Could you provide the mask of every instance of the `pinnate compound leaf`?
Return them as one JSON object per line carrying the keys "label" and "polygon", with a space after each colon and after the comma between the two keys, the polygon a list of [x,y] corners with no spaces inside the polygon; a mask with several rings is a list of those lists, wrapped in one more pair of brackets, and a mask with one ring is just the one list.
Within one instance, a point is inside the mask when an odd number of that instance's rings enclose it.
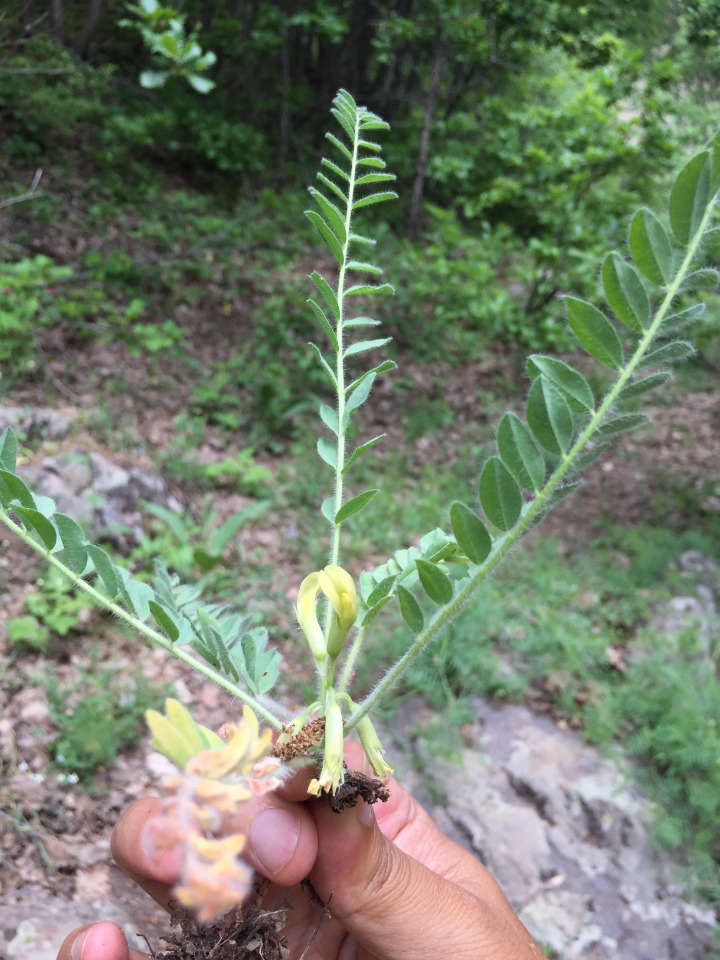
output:
{"label": "pinnate compound leaf", "polygon": [[614,327],[608,318],[590,303],[571,297],[566,297],[567,310],[570,326],[583,347],[592,357],[601,363],[618,371],[623,365],[623,352],[620,340]]}
{"label": "pinnate compound leaf", "polygon": [[695,349],[693,344],[687,341],[675,340],[667,343],[643,357],[638,365],[638,369],[665,363],[674,363],[681,362],[695,356]]}
{"label": "pinnate compound leaf", "polygon": [[436,564],[424,559],[416,559],[416,566],[420,582],[425,592],[434,603],[443,605],[449,603],[453,595],[452,583],[447,576]]}
{"label": "pinnate compound leaf", "polygon": [[0,437],[0,467],[13,474],[16,469],[17,445],[17,438],[13,429],[9,427],[5,429]]}
{"label": "pinnate compound leaf", "polygon": [[631,223],[629,235],[629,245],[632,256],[640,273],[652,282],[661,286],[670,282],[673,274],[673,257],[671,245],[663,226],[654,214],[646,207],[636,213]]}
{"label": "pinnate compound leaf", "polygon": [[526,410],[528,424],[534,435],[544,448],[555,454],[563,454],[569,449],[573,435],[573,424],[572,415],[568,406],[559,391],[541,375],[533,381],[529,392]]}
{"label": "pinnate compound leaf", "polygon": [[0,470],[0,504],[4,507],[8,507],[12,504],[16,503],[24,507],[28,507],[32,510],[35,509],[35,501],[31,493],[19,477],[7,470]]}
{"label": "pinnate compound leaf", "polygon": [[334,469],[337,467],[337,450],[336,445],[325,438],[319,438],[317,442],[317,452],[321,459]]}
{"label": "pinnate compound leaf", "polygon": [[529,373],[532,379],[542,373],[562,393],[571,410],[578,412],[593,411],[595,406],[595,401],[591,388],[583,376],[563,361],[543,355],[530,355],[527,361]]}
{"label": "pinnate compound leaf", "polygon": [[669,213],[672,230],[680,242],[686,246],[699,229],[710,198],[710,184],[711,164],[709,151],[704,151],[687,162],[678,175],[672,187],[669,202]]}
{"label": "pinnate compound leaf", "polygon": [[52,550],[57,541],[57,534],[55,528],[49,520],[41,513],[35,509],[27,507],[13,507],[14,511],[21,519],[26,527],[32,528],[36,532],[47,549]]}
{"label": "pinnate compound leaf", "polygon": [[594,436],[601,440],[633,429],[645,423],[649,422],[649,417],[643,413],[630,413],[617,416],[603,423]]}
{"label": "pinnate compound leaf", "polygon": [[490,553],[492,546],[492,539],[481,519],[477,515],[474,511],[461,502],[456,501],[452,505],[450,511],[450,518],[453,534],[460,548],[470,561],[477,564],[482,563]]}
{"label": "pinnate compound leaf", "polygon": [[424,618],[420,607],[416,599],[410,591],[402,585],[398,585],[397,590],[400,611],[403,618],[408,627],[414,634],[418,634],[422,631],[424,624]]}
{"label": "pinnate compound leaf", "polygon": [[650,375],[642,379],[633,381],[626,385],[621,392],[619,399],[621,401],[626,401],[637,397],[667,382],[671,377],[670,371],[661,371]]}
{"label": "pinnate compound leaf", "polygon": [[148,604],[150,612],[163,633],[174,643],[179,639],[180,634],[180,630],[171,613],[162,606],[156,600],[150,600]]}
{"label": "pinnate compound leaf", "polygon": [[379,491],[378,489],[370,489],[352,498],[340,507],[335,516],[334,521],[336,525],[343,522],[353,515],[358,512],[371,500],[372,500]]}
{"label": "pinnate compound leaf", "polygon": [[508,412],[503,417],[498,428],[497,441],[501,459],[520,486],[529,490],[539,491],[543,486],[545,475],[545,460],[537,448],[526,426],[515,414]]}
{"label": "pinnate compound leaf", "polygon": [[120,592],[120,585],[115,572],[115,568],[107,552],[94,544],[86,543],[85,548],[105,588],[107,594],[110,599],[114,599]]}
{"label": "pinnate compound leaf", "polygon": [[350,466],[361,456],[376,444],[386,437],[386,434],[381,434],[359,445],[352,453],[346,462],[341,473],[345,474]]}
{"label": "pinnate compound leaf", "polygon": [[609,306],[621,322],[632,331],[641,333],[650,325],[650,302],[647,292],[637,271],[632,264],[627,263],[617,252],[611,252],[605,259],[602,270],[602,280],[606,298]]}
{"label": "pinnate compound leaf", "polygon": [[481,504],[489,520],[498,528],[504,531],[510,530],[518,520],[522,507],[522,497],[520,489],[512,475],[499,457],[491,457],[486,462],[481,474],[479,488]]}
{"label": "pinnate compound leaf", "polygon": [[345,350],[344,355],[345,358],[370,350],[379,348],[385,346],[393,339],[389,337],[367,341],[360,341],[352,344]]}

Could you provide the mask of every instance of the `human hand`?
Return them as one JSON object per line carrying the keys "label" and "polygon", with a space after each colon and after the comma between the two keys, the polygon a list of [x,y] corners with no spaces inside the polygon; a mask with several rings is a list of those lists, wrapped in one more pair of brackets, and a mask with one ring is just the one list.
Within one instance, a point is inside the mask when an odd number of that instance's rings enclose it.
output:
{"label": "human hand", "polygon": [[[471,855],[442,834],[419,804],[396,781],[390,781],[390,798],[385,804],[359,805],[336,815],[323,800],[306,801],[310,771],[299,775],[277,791],[241,805],[236,828],[248,835],[247,861],[272,882],[263,897],[267,909],[284,899],[292,905],[285,930],[292,960],[297,960],[311,943],[304,960],[435,960],[449,956],[457,960],[535,960],[544,956],[517,917],[488,871]],[[142,836],[145,823],[158,811],[160,800],[149,798],[136,801],[123,815],[113,833],[113,854],[120,867],[167,909],[173,898],[172,887],[179,877],[177,855],[168,852],[154,859]],[[120,927],[107,921],[77,929],[64,940],[57,960],[144,960],[144,955],[129,948]],[[329,914],[317,928],[321,909],[299,882],[307,877],[323,903],[330,899]],[[361,769],[362,758],[355,744],[348,744],[348,761]]]}

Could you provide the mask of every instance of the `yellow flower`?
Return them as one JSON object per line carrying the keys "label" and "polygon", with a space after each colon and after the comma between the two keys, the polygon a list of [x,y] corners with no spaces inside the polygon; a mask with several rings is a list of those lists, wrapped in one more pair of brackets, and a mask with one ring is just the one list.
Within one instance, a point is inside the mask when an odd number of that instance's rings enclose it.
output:
{"label": "yellow flower", "polygon": [[[314,657],[320,662],[328,655],[334,659],[339,655],[346,638],[357,617],[358,605],[357,593],[353,579],[343,568],[335,565],[328,565],[321,571],[313,573],[304,579],[299,589],[296,613],[301,627],[307,639]],[[321,592],[328,598],[333,612],[327,645],[317,617],[317,598]]]}
{"label": "yellow flower", "polygon": [[357,723],[357,731],[363,747],[376,775],[380,777],[385,777],[393,773],[393,768],[388,765],[383,756],[383,749],[373,725],[369,717],[365,716]]}
{"label": "yellow flower", "polygon": [[198,754],[209,749],[225,747],[225,743],[218,735],[208,728],[196,723],[188,710],[177,700],[167,699],[165,703],[166,716],[154,710],[146,711],[146,720],[153,735],[150,746],[164,755],[182,770],[189,760]]}

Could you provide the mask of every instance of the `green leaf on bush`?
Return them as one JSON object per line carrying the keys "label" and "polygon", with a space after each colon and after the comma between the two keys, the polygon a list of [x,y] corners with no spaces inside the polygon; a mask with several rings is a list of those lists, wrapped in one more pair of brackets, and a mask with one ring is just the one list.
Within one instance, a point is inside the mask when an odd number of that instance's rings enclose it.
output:
{"label": "green leaf on bush", "polygon": [[482,563],[490,553],[492,546],[492,539],[481,519],[477,515],[474,511],[461,502],[457,501],[452,504],[450,511],[450,519],[453,532],[458,545],[470,561],[477,564]]}
{"label": "green leaf on bush", "polygon": [[595,401],[591,388],[583,376],[563,361],[547,356],[534,354],[528,357],[527,362],[529,372],[532,379],[542,373],[563,395],[571,410],[578,412],[593,411],[595,406]]}
{"label": "green leaf on bush", "polygon": [[569,449],[573,435],[573,421],[570,409],[560,393],[543,375],[532,382],[528,397],[526,411],[528,425],[542,446],[553,453],[562,454]]}
{"label": "green leaf on bush", "polygon": [[640,272],[653,283],[661,286],[670,282],[673,274],[673,256],[670,242],[662,225],[654,214],[646,207],[636,213],[631,223],[629,235],[629,245],[632,256]]}
{"label": "green leaf on bush", "polygon": [[422,631],[424,624],[424,619],[421,608],[416,599],[410,591],[402,585],[398,585],[397,590],[400,611],[403,619],[409,628],[415,635]]}
{"label": "green leaf on bush", "polygon": [[444,572],[435,564],[423,559],[416,559],[416,566],[420,582],[427,596],[437,604],[447,604],[452,599],[453,591],[452,583]]}
{"label": "green leaf on bush", "polygon": [[571,297],[565,297],[570,326],[583,347],[592,357],[601,363],[619,371],[623,363],[623,354],[621,342],[613,325],[605,315],[590,303]]}
{"label": "green leaf on bush", "polygon": [[674,234],[680,242],[686,246],[700,228],[710,197],[710,155],[708,151],[704,151],[687,162],[678,175],[672,187],[669,202],[669,211],[670,221]]}
{"label": "green leaf on bush", "polygon": [[522,507],[522,497],[520,489],[512,475],[499,457],[494,456],[489,458],[485,464],[481,474],[479,486],[481,504],[488,518],[495,526],[504,531],[510,530],[518,520]]}
{"label": "green leaf on bush", "polygon": [[542,487],[545,475],[545,460],[537,448],[525,424],[514,413],[508,412],[503,416],[498,429],[497,440],[499,453],[504,463],[519,484],[525,489],[539,491]]}
{"label": "green leaf on bush", "polygon": [[337,512],[334,519],[335,524],[341,523],[362,509],[379,491],[378,489],[370,489],[354,497],[345,503]]}
{"label": "green leaf on bush", "polygon": [[645,288],[639,275],[634,266],[628,263],[616,252],[611,252],[605,259],[602,270],[602,280],[606,298],[610,307],[621,322],[630,329],[636,332],[642,332],[650,325],[650,302]]}

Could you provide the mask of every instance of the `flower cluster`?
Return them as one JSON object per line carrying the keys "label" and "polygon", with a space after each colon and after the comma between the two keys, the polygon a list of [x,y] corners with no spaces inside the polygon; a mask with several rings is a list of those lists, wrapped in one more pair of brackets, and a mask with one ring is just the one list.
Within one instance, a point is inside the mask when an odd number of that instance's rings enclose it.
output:
{"label": "flower cluster", "polygon": [[181,854],[180,883],[174,892],[182,906],[195,910],[199,922],[209,922],[243,902],[251,887],[253,872],[239,857],[245,845],[245,838],[234,829],[233,819],[238,804],[277,787],[281,782],[277,774],[280,761],[267,755],[271,747],[271,731],[266,729],[260,734],[256,715],[246,706],[239,724],[226,726],[227,739],[196,723],[187,709],[176,700],[167,700],[165,716],[153,710],[146,713],[147,721],[153,734],[152,745],[180,768],[180,772],[165,779],[163,786],[166,794],[161,811],[147,826],[150,842],[157,851],[177,851]]}

